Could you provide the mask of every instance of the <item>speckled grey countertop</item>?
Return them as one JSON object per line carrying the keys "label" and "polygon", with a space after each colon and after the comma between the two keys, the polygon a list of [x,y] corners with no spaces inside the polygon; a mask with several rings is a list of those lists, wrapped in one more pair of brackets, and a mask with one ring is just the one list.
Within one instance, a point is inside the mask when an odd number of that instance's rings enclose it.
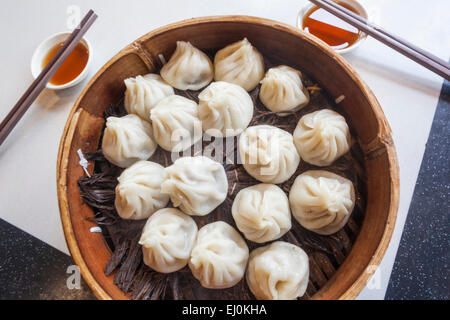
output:
{"label": "speckled grey countertop", "polygon": [[68,289],[67,282],[72,273],[67,273],[68,269],[73,263],[70,257],[4,221],[0,219],[0,233],[1,237],[0,246],[0,300],[5,299],[95,299],[95,297],[83,281],[79,282],[79,289],[72,285],[73,289]]}
{"label": "speckled grey countertop", "polygon": [[450,299],[450,291],[450,173],[450,83],[446,81],[443,87],[426,148],[414,194],[408,214],[385,299]]}

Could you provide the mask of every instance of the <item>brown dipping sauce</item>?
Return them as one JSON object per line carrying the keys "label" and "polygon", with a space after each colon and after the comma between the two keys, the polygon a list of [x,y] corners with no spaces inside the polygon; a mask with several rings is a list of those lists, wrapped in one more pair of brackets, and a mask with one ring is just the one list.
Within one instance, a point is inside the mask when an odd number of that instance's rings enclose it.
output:
{"label": "brown dipping sauce", "polygon": [[[86,66],[88,61],[89,56],[89,52],[88,48],[84,44],[80,42],[74,49],[59,68],[49,82],[54,85],[63,85],[70,82],[79,76]],[[57,52],[64,44],[64,41],[56,45],[48,51],[43,61],[43,68],[47,65]]]}
{"label": "brown dipping sauce", "polygon": [[[342,49],[349,47],[355,43],[358,39],[360,34],[359,30],[336,17],[321,8],[314,6],[306,14],[303,20],[302,28],[327,43],[328,45]],[[338,4],[357,14],[359,13],[351,6],[345,3],[337,1]]]}

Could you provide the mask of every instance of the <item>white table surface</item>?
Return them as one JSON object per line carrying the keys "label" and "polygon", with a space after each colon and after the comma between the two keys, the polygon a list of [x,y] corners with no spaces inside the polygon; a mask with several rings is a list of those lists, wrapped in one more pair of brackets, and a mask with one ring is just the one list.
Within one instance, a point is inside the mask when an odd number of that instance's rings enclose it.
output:
{"label": "white table surface", "polygon": [[[32,81],[29,65],[33,51],[42,40],[54,33],[67,30],[68,6],[79,5],[82,15],[92,7],[100,17],[87,35],[94,48],[94,57],[91,76],[118,51],[136,38],[157,27],[183,19],[208,15],[241,14],[265,17],[295,25],[297,13],[307,0],[249,1],[235,0],[231,1],[205,0],[188,1],[170,0],[161,1],[81,0],[16,0],[2,3],[0,14],[0,37],[2,41],[0,91],[0,119],[3,119]],[[59,92],[45,90],[0,148],[0,218],[29,233],[63,252],[68,253],[60,222],[56,191],[56,164],[58,145],[67,117],[74,102],[87,81],[74,88]],[[389,279],[420,166],[443,80],[420,66],[374,40],[369,38],[359,49],[345,57],[373,90],[381,105],[392,128],[400,165],[401,197],[396,226],[389,248],[377,272],[358,298],[367,299],[383,299]],[[450,0],[429,0],[426,5],[421,0],[361,0],[367,7],[374,21],[386,28],[448,61],[450,50],[450,29],[448,25],[448,13],[450,9]]]}

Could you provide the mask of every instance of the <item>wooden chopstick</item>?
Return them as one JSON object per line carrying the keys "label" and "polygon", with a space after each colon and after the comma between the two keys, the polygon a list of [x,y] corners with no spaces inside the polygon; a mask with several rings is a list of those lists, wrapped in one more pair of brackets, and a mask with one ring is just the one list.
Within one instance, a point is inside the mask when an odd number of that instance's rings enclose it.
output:
{"label": "wooden chopstick", "polygon": [[389,32],[373,26],[363,18],[353,13],[349,14],[350,11],[329,0],[310,0],[312,3],[336,16],[346,22],[390,47],[416,62],[446,79],[450,81],[450,68],[448,63],[421,49],[398,37],[393,35]]}
{"label": "wooden chopstick", "polygon": [[374,29],[385,35],[410,48],[411,49],[416,51],[424,56],[445,67],[450,70],[450,64],[444,60],[418,47],[402,38],[391,33],[381,27],[374,24],[369,21],[363,17],[353,12],[333,1],[329,0],[322,0],[332,6],[338,10],[342,11],[356,19],[370,26]]}
{"label": "wooden chopstick", "polygon": [[446,61],[418,47],[402,38],[391,33],[381,27],[374,24],[370,22],[365,18],[342,6],[335,2],[331,0],[322,0],[337,9],[349,15],[363,23],[370,26],[381,33],[391,38],[417,52],[450,70],[450,64]]}
{"label": "wooden chopstick", "polygon": [[70,35],[66,40],[64,44],[50,61],[44,68],[39,75],[33,82],[16,104],[0,124],[0,146],[12,130],[28,109],[37,97],[42,91],[61,65],[73,50],[96,19],[97,15],[91,9],[83,19],[78,26]]}

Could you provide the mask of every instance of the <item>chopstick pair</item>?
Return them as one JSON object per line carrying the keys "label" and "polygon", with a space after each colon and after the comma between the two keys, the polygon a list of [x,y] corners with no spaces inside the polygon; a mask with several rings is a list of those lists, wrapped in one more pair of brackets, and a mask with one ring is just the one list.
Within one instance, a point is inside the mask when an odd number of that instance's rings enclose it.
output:
{"label": "chopstick pair", "polygon": [[331,0],[309,0],[317,6],[329,12],[344,21],[376,39],[428,69],[439,75],[445,79],[450,80],[450,64],[432,54],[381,28],[373,25],[364,18]]}
{"label": "chopstick pair", "polygon": [[0,124],[0,146],[12,130],[28,109],[37,97],[42,91],[61,65],[77,45],[84,35],[94,22],[98,16],[91,9],[82,20],[79,25],[66,40],[64,44],[50,61],[44,68],[39,75],[33,82],[6,117]]}

